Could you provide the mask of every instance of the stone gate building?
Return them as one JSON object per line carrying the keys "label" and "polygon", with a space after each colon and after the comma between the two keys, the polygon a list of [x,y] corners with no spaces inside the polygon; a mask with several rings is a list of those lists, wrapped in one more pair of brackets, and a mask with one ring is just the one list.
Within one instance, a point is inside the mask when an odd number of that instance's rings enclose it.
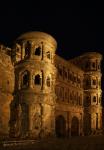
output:
{"label": "stone gate building", "polygon": [[96,52],[92,52],[86,53],[80,56],[70,60],[66,60],[55,54],[57,47],[57,43],[55,39],[50,35],[46,33],[40,32],[29,32],[20,36],[15,42],[12,49],[7,48],[1,45],[0,52],[0,112],[0,133],[5,134],[9,134],[10,137],[29,137],[33,138],[42,137],[54,136],[61,137],[78,136],[83,135],[89,135],[98,133],[102,128],[102,108],[101,101],[102,97],[101,82],[101,65],[102,55]]}

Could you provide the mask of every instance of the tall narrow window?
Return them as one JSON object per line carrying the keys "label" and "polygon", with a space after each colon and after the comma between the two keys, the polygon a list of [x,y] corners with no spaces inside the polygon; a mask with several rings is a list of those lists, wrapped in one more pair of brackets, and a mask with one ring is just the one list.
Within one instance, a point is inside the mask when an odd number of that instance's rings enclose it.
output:
{"label": "tall narrow window", "polygon": [[31,46],[29,42],[27,42],[25,46],[25,58],[28,58],[30,56],[30,52]]}
{"label": "tall narrow window", "polygon": [[27,71],[25,71],[22,76],[22,88],[28,87],[29,85],[29,72]]}
{"label": "tall narrow window", "polygon": [[92,67],[95,68],[96,66],[95,62],[92,62]]}
{"label": "tall narrow window", "polygon": [[34,84],[39,85],[41,84],[41,79],[39,74],[38,73],[35,77]]}
{"label": "tall narrow window", "polygon": [[93,102],[96,102],[96,96],[93,96]]}
{"label": "tall narrow window", "polygon": [[58,68],[59,75],[62,76],[62,69],[60,68]]}
{"label": "tall narrow window", "polygon": [[49,88],[50,86],[50,77],[48,75],[46,83]]}
{"label": "tall narrow window", "polygon": [[47,53],[46,51],[47,58],[50,59],[51,57],[49,50]]}
{"label": "tall narrow window", "polygon": [[41,52],[41,47],[37,47],[36,49],[35,47],[35,55],[40,56]]}
{"label": "tall narrow window", "polygon": [[92,81],[93,85],[96,85],[96,79],[93,79]]}

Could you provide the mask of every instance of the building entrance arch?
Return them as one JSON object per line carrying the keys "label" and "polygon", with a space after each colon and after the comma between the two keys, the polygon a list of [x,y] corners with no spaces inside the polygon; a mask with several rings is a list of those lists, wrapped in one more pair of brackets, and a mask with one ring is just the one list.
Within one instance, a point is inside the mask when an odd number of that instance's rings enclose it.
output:
{"label": "building entrance arch", "polygon": [[65,137],[66,133],[66,123],[65,119],[62,115],[58,115],[60,116],[57,116],[55,122],[55,126],[56,136],[59,137]]}
{"label": "building entrance arch", "polygon": [[71,136],[79,136],[79,121],[77,117],[73,117],[72,119],[71,126]]}

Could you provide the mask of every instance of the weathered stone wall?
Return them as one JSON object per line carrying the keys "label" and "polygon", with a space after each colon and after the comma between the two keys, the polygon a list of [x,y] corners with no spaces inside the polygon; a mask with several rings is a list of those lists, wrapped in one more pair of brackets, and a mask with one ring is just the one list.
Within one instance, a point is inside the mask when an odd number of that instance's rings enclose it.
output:
{"label": "weathered stone wall", "polygon": [[55,78],[56,72],[55,74],[56,69],[54,65],[54,57],[57,44],[53,37],[45,33],[41,32],[31,32],[23,35],[18,38],[14,46],[13,53],[12,57],[15,65],[15,96],[13,102],[13,104],[11,104],[11,114],[18,113],[20,112],[15,112],[15,105],[18,111],[18,109],[19,105],[21,109],[20,121],[21,123],[19,129],[17,125],[18,123],[18,117],[14,120],[12,116],[14,115],[11,115],[11,136],[18,136],[25,137],[29,136],[33,138],[41,137],[45,137],[54,134],[54,122],[55,116],[54,112],[55,98]]}
{"label": "weathered stone wall", "polygon": [[14,68],[11,62],[11,60],[10,56],[6,54],[6,48],[2,51],[0,48],[0,134],[8,134],[9,132],[9,128],[10,112],[10,104],[13,98],[12,94],[14,89]]}
{"label": "weathered stone wall", "polygon": [[70,61],[73,63],[77,65],[84,70],[84,80],[83,84],[84,98],[83,105],[84,103],[84,130],[85,134],[95,134],[100,130],[102,130],[102,97],[101,80],[102,75],[101,71],[101,67],[102,55],[100,53],[94,52],[88,52],[90,53],[85,53],[85,54],[76,58]]}

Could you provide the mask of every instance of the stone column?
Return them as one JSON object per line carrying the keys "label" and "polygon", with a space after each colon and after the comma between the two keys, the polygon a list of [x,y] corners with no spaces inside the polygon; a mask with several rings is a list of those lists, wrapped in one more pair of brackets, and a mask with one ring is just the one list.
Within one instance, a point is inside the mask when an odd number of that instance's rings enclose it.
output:
{"label": "stone column", "polygon": [[29,87],[32,88],[33,86],[33,80],[32,71],[30,71],[29,83]]}
{"label": "stone column", "polygon": [[45,88],[45,72],[46,71],[42,70],[42,89],[44,92]]}
{"label": "stone column", "polygon": [[23,61],[25,54],[25,42],[23,43],[22,44],[21,48],[22,52],[22,56],[21,57]]}

